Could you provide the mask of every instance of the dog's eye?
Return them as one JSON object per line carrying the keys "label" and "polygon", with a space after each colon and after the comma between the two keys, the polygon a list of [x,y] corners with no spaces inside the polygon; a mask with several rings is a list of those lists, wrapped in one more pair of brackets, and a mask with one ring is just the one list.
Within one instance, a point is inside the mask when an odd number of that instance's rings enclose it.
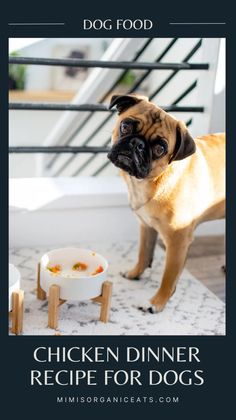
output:
{"label": "dog's eye", "polygon": [[167,153],[168,147],[167,142],[161,138],[157,140],[152,144],[152,150],[153,158],[156,159],[160,158],[161,157]]}
{"label": "dog's eye", "polygon": [[133,121],[129,120],[125,120],[121,122],[120,127],[120,133],[124,135],[127,135],[132,134],[133,130]]}
{"label": "dog's eye", "polygon": [[160,157],[164,154],[165,150],[165,148],[162,144],[158,144],[156,145],[155,145],[153,149],[153,154],[154,152],[155,157]]}

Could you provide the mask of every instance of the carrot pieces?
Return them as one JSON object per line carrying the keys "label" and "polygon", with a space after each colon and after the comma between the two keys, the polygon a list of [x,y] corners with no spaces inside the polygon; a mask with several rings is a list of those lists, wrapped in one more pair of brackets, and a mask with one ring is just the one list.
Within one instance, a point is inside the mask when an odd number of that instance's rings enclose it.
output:
{"label": "carrot pieces", "polygon": [[92,276],[103,272],[104,270],[102,266],[98,266],[92,274],[91,273]]}
{"label": "carrot pieces", "polygon": [[88,265],[84,263],[81,262],[77,262],[77,263],[73,265],[72,270],[77,271],[85,271],[88,267]]}
{"label": "carrot pieces", "polygon": [[[56,275],[61,273],[61,275],[63,275],[67,277],[71,277],[62,271],[62,267],[59,265],[55,265],[53,266],[47,266],[47,268],[52,274]],[[88,265],[86,263],[80,262],[78,262],[74,264],[72,268],[73,271],[82,272],[88,269]],[[90,274],[88,275],[94,276],[103,272],[104,270],[104,268],[100,265]]]}
{"label": "carrot pieces", "polygon": [[48,267],[46,268],[51,272],[55,274],[58,274],[61,270],[61,266],[59,265],[54,265],[56,266]]}

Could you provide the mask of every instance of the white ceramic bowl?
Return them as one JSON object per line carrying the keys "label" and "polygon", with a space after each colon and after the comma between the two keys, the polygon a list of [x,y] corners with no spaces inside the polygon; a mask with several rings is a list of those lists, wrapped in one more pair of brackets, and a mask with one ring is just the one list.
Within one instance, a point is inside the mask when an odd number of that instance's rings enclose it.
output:
{"label": "white ceramic bowl", "polygon": [[[43,290],[48,294],[50,286],[54,284],[60,286],[60,298],[67,300],[86,300],[100,295],[102,291],[102,283],[106,280],[108,265],[106,259],[97,253],[89,249],[71,248],[62,248],[50,251],[41,257],[40,270],[40,283]],[[55,275],[49,271],[47,267],[52,267],[56,265],[60,265],[63,271],[71,270],[71,269],[76,262],[82,262],[88,265],[88,269],[86,273],[80,272],[73,272],[73,278],[64,276],[59,273]],[[95,275],[90,275],[98,266],[102,266],[104,270],[100,273]]]}
{"label": "white ceramic bowl", "polygon": [[12,293],[20,289],[20,280],[21,276],[20,273],[13,264],[9,264],[9,311],[13,310],[12,309]]}

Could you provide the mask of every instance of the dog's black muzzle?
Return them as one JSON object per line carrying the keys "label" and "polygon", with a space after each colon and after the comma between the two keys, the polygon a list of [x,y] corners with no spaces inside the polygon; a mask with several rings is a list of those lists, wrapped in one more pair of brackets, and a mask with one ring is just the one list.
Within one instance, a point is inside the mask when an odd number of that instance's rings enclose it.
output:
{"label": "dog's black muzzle", "polygon": [[136,178],[141,179],[145,178],[149,174],[151,167],[151,149],[148,143],[144,137],[131,135],[120,138],[113,146],[107,156],[114,165],[129,173],[131,176],[135,176]]}

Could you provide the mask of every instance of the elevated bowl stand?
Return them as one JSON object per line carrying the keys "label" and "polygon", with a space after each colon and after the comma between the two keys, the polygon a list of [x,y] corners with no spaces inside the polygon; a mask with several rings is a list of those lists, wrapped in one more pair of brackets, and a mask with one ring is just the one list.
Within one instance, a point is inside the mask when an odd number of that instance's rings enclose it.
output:
{"label": "elevated bowl stand", "polygon": [[11,327],[11,331],[12,333],[17,335],[21,334],[23,327],[23,319],[24,299],[24,291],[22,290],[18,290],[13,292],[12,293],[12,309],[9,313],[9,319],[10,317],[12,323]]}
{"label": "elevated bowl stand", "polygon": [[[58,328],[58,321],[59,307],[67,301],[60,298],[60,285],[52,284],[49,289],[48,300],[48,327],[54,329]],[[91,299],[92,301],[101,304],[100,313],[100,321],[106,323],[108,322],[109,318],[110,308],[111,304],[112,288],[112,283],[108,281],[104,281],[102,285],[102,292],[100,296],[95,297]],[[40,263],[38,263],[37,272],[37,298],[40,300],[46,300],[47,296],[46,292],[42,288],[40,282]]]}

